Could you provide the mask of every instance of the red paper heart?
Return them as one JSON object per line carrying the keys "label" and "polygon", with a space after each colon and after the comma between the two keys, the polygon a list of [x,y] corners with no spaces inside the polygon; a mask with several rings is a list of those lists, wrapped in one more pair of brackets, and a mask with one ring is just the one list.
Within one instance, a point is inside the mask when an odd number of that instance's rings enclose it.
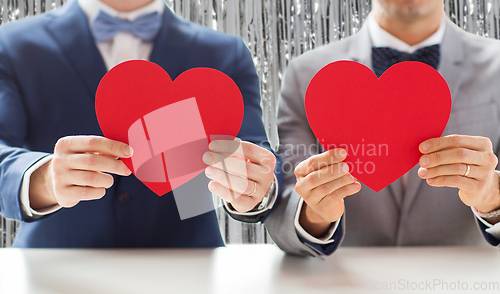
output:
{"label": "red paper heart", "polygon": [[370,69],[361,64],[351,61],[339,61],[327,65],[316,74],[308,86],[305,97],[305,107],[309,123],[316,137],[325,149],[344,148],[348,154],[346,161],[349,165],[351,174],[373,190],[378,192],[402,176],[418,163],[420,157],[419,144],[428,139],[441,136],[448,121],[451,109],[451,95],[446,82],[436,70],[425,64],[418,62],[401,62],[391,67],[378,79]]}
{"label": "red paper heart", "polygon": [[110,70],[102,79],[97,89],[95,105],[98,122],[105,137],[129,144],[134,148],[134,155],[129,159],[125,158],[121,159],[137,177],[157,195],[161,196],[185,183],[200,174],[206,166],[202,160],[202,154],[208,150],[208,143],[215,139],[225,139],[232,140],[238,133],[242,123],[244,110],[243,99],[238,87],[231,78],[218,70],[207,68],[195,68],[182,73],[173,82],[168,74],[159,66],[151,62],[135,60],[122,63]]}

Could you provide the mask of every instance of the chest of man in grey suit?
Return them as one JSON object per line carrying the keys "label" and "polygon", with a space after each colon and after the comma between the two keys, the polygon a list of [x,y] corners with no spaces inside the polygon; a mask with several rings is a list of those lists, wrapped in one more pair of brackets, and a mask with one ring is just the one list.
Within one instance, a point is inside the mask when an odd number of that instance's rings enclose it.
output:
{"label": "chest of man in grey suit", "polygon": [[[471,245],[498,245],[500,238],[500,204],[499,177],[495,171],[498,163],[500,132],[500,82],[500,42],[465,33],[445,17],[442,0],[411,1],[374,0],[372,12],[360,31],[350,38],[307,52],[290,63],[283,82],[278,120],[283,164],[295,166],[295,173],[285,173],[284,193],[266,223],[275,242],[283,249],[291,253],[316,255],[331,254],[340,244],[358,246]],[[452,97],[451,116],[442,137],[423,142],[419,147],[422,154],[420,162],[403,177],[377,193],[358,182],[343,167],[346,154],[337,149],[325,152],[320,148],[300,148],[300,146],[320,146],[307,121],[304,103],[306,89],[313,76],[324,66],[337,60],[352,60],[362,63],[379,75],[395,62],[406,60],[423,61],[435,67],[448,83]],[[423,112],[422,120],[428,119]]]}

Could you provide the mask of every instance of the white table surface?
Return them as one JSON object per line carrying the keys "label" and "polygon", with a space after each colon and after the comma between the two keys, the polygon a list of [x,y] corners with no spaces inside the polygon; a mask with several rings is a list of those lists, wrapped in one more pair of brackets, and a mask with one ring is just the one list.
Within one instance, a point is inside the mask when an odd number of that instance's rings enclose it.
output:
{"label": "white table surface", "polygon": [[[500,293],[500,252],[497,248],[447,247],[400,248],[341,248],[333,255],[325,260],[287,256],[273,245],[232,245],[225,248],[197,250],[190,249],[140,250],[4,249],[0,249],[0,294],[33,293],[39,294],[68,293],[72,294],[107,293],[247,293],[258,294],[273,293],[302,294],[325,293]],[[393,288],[387,292],[384,287]]]}

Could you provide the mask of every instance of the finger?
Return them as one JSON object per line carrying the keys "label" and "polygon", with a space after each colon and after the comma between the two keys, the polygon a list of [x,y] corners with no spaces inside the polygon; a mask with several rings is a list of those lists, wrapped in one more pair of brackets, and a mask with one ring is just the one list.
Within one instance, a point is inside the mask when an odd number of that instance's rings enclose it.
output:
{"label": "finger", "polygon": [[428,168],[437,167],[435,166],[444,165],[458,163],[463,163],[475,165],[481,165],[486,164],[484,159],[480,152],[468,149],[460,148],[454,148],[456,149],[451,149],[440,151],[422,156],[419,161],[421,167]]}
{"label": "finger", "polygon": [[210,177],[208,173],[212,173],[212,169],[218,174],[217,179],[212,179],[223,185],[238,192],[248,195],[264,195],[274,179],[274,174],[271,169],[267,170],[263,167],[255,165],[255,168],[249,168],[246,175],[238,175],[228,167],[224,170],[211,166],[207,167],[208,172],[206,176]]}
{"label": "finger", "polygon": [[108,189],[112,186],[114,181],[113,176],[103,173],[91,171],[75,170],[70,170],[65,175],[66,179],[64,180],[69,184],[67,185],[85,186],[99,188],[104,188]]}
{"label": "finger", "polygon": [[318,205],[323,205],[327,207],[333,203],[334,203],[348,196],[349,196],[353,195],[357,193],[361,190],[361,185],[360,183],[356,181],[356,182],[346,185],[336,190],[326,197],[323,197],[321,201],[320,201]]}
{"label": "finger", "polygon": [[[314,171],[302,178],[299,178],[298,181],[304,188],[308,190],[312,190],[324,184],[335,180],[336,179],[340,178],[345,175],[349,172],[349,167],[346,163],[342,162],[334,165],[328,166],[316,171]],[[329,193],[325,193],[325,195],[330,193],[331,191]]]}
{"label": "finger", "polygon": [[78,202],[83,201],[95,200],[100,199],[105,196],[106,192],[105,188],[84,187],[80,186],[71,186],[61,190],[61,194],[64,194],[64,198],[58,198],[58,203],[63,207],[70,207],[75,206]]}
{"label": "finger", "polygon": [[345,175],[332,181],[326,183],[313,189],[307,198],[307,202],[311,205],[319,205],[323,198],[329,196],[337,190],[341,189],[346,186],[354,183],[358,180],[349,174]]}
{"label": "finger", "polygon": [[332,207],[337,207],[337,205],[340,200],[357,193],[361,190],[361,185],[360,183],[356,181],[356,182],[344,186],[340,189],[339,189],[323,198],[319,204],[324,209],[331,210]]}
{"label": "finger", "polygon": [[343,149],[332,149],[317,155],[312,156],[298,164],[295,170],[295,175],[298,177],[303,177],[312,172],[320,169],[324,167],[338,163],[344,160],[347,156],[347,152]]}
{"label": "finger", "polygon": [[479,179],[483,174],[483,170],[480,166],[474,165],[468,165],[469,167],[468,169],[467,164],[459,163],[454,164],[442,165],[432,168],[427,169],[425,168],[420,168],[418,171],[418,175],[423,179],[433,178],[441,176],[449,176],[453,175],[464,176],[467,172],[469,168],[469,174],[468,172],[467,177],[475,179]]}
{"label": "finger", "polygon": [[94,152],[88,152],[94,154],[108,157],[114,159],[120,159],[120,157],[115,156],[111,155],[103,154],[96,152],[92,153]]}
{"label": "finger", "polygon": [[233,201],[231,203],[234,209],[240,212],[247,212],[253,209],[256,205],[260,203],[261,200],[256,199],[255,197],[251,197],[246,195],[241,195],[241,196],[237,198]]}
{"label": "finger", "polygon": [[251,200],[257,202],[254,198],[254,196],[248,196],[241,193],[236,192],[224,186],[217,182],[213,181],[211,181],[208,186],[208,187],[211,192],[215,194],[222,199],[229,203],[233,203],[235,200],[243,197],[246,198],[251,198],[255,200]]}
{"label": "finger", "polygon": [[93,154],[73,154],[71,158],[68,163],[70,169],[74,169],[78,170],[87,171],[103,172],[125,176],[127,176],[131,174],[130,170],[127,167],[121,160],[117,160],[104,156]]}
{"label": "finger", "polygon": [[254,182],[252,182],[246,178],[238,176],[231,174],[226,171],[209,166],[205,169],[205,173],[208,178],[220,184],[225,187],[234,191],[240,194],[251,194],[255,188],[257,184]]}
{"label": "finger", "polygon": [[128,145],[124,143],[117,141],[112,140],[104,137],[94,136],[70,136],[59,139],[57,143],[56,142],[55,152],[60,151],[67,153],[67,152],[78,153],[83,153],[87,152],[92,153],[98,153],[116,157],[125,158],[130,158],[133,154],[133,149]]}
{"label": "finger", "polygon": [[214,140],[209,144],[209,148],[212,152],[238,157],[245,158],[259,165],[263,165],[270,160],[275,162],[275,157],[273,153],[266,149],[262,147],[250,142],[240,141],[218,140]]}
{"label": "finger", "polygon": [[420,153],[427,154],[448,149],[457,148],[462,148],[474,150],[479,151],[487,151],[492,149],[492,144],[490,139],[483,137],[475,136],[453,135],[443,137],[430,139],[423,142],[419,145]]}
{"label": "finger", "polygon": [[213,193],[233,206],[233,208],[240,212],[247,212],[253,209],[260,201],[253,197],[244,195],[237,196],[239,197],[234,198],[235,192],[215,182],[209,182],[209,190]]}
{"label": "finger", "polygon": [[429,185],[435,187],[452,187],[462,189],[466,191],[472,191],[476,190],[478,182],[477,180],[471,178],[455,175],[451,176],[439,176],[434,178],[430,178],[426,180]]}
{"label": "finger", "polygon": [[70,192],[69,195],[77,198],[84,201],[101,199],[101,198],[105,196],[106,192],[107,191],[103,188],[87,187],[77,186],[73,186],[69,188]]}
{"label": "finger", "polygon": [[256,175],[261,169],[258,165],[252,162],[245,161],[243,158],[228,156],[208,151],[203,156],[203,161],[208,165],[212,166],[221,170],[226,171],[235,175],[243,177],[248,177],[249,173],[250,174]]}

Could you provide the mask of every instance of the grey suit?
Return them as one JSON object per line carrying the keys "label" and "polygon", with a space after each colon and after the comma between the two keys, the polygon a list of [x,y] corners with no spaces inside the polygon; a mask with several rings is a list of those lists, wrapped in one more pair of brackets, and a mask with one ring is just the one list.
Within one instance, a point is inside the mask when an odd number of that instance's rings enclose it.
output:
{"label": "grey suit", "polygon": [[[345,199],[345,234],[344,245],[355,246],[455,245],[487,245],[478,228],[471,210],[461,202],[455,188],[432,188],[417,176],[418,165],[410,171],[407,189],[403,190],[402,179],[398,180],[378,193],[373,192],[370,188],[363,186],[360,192]],[[500,128],[499,114],[500,100],[500,42],[466,33],[447,20],[444,38],[441,45],[441,58],[438,70],[448,83],[452,96],[452,111],[444,135],[455,134],[484,136],[490,138],[498,155]],[[304,98],[306,89],[313,76],[324,66],[332,62],[345,59],[359,62],[371,68],[371,41],[366,24],[357,34],[342,41],[325,46],[306,53],[291,62],[285,75],[282,89],[278,122],[282,146],[280,150],[284,166],[289,169],[318,151],[308,149],[306,154],[298,144],[315,145],[317,142],[308,124],[304,107]],[[285,191],[273,212],[266,221],[266,225],[274,241],[284,250],[290,253],[321,255],[318,251],[300,241],[292,224],[300,197],[294,190],[295,179],[293,171],[285,173]]]}

